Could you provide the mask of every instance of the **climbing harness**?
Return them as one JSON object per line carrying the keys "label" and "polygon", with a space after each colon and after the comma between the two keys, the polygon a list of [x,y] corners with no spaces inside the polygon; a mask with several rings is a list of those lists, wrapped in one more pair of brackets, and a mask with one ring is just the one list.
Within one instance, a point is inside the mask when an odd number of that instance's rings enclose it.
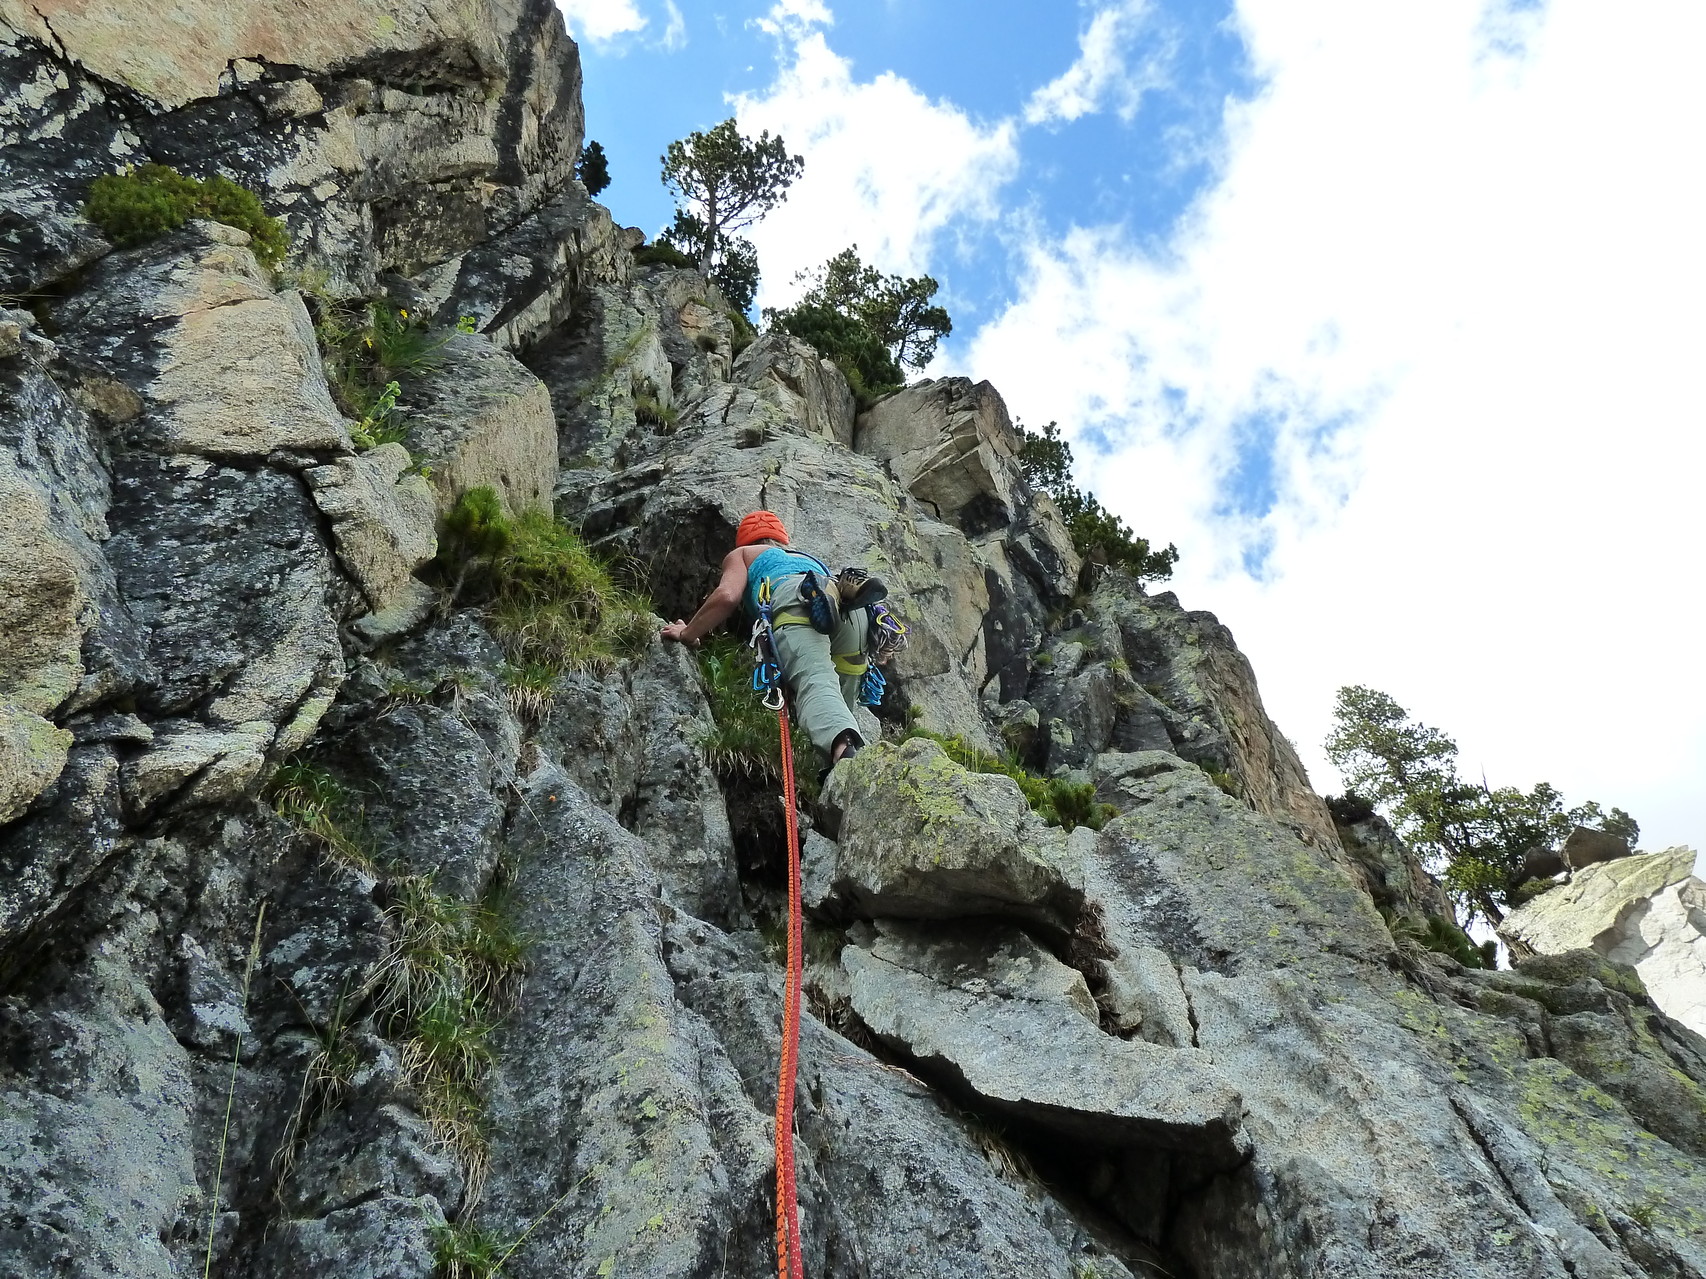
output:
{"label": "climbing harness", "polygon": [[763,696],[763,704],[778,714],[788,857],[788,940],[780,1064],[775,1115],[776,1241],[779,1279],[803,1279],[793,1143],[793,1113],[798,1060],[799,1020],[803,981],[803,928],[796,786],[788,713],[779,660],[774,646],[771,583],[766,577],[757,589],[758,616],[750,638],[756,659],[752,687]]}

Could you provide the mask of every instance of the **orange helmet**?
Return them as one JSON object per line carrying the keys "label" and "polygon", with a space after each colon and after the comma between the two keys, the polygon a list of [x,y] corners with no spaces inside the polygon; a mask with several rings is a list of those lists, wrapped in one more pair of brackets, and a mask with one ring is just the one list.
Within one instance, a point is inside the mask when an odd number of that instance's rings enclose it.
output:
{"label": "orange helmet", "polygon": [[762,540],[771,539],[787,545],[789,538],[780,518],[769,510],[759,510],[748,514],[741,521],[738,527],[735,543],[737,547],[745,546]]}

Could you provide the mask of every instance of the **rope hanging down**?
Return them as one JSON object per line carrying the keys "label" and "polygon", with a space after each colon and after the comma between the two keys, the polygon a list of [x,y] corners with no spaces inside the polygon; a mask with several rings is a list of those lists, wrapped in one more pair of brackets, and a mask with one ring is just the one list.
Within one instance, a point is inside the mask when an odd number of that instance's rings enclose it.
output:
{"label": "rope hanging down", "polygon": [[789,888],[789,915],[786,981],[775,1127],[777,1194],[777,1243],[778,1273],[781,1279],[804,1279],[800,1259],[800,1236],[796,1193],[793,1139],[793,1120],[803,963],[803,936],[800,857],[796,815],[795,782],[787,711],[785,706],[778,712],[786,811]]}
{"label": "rope hanging down", "polygon": [[780,666],[773,641],[770,580],[763,580],[757,593],[759,615],[750,640],[755,652],[754,691],[763,695],[763,705],[778,712],[788,858],[788,890],[789,910],[786,977],[775,1123],[776,1213],[776,1242],[779,1279],[803,1279],[793,1143],[793,1117],[798,1055],[799,1020],[803,978],[803,930],[796,786],[788,714]]}

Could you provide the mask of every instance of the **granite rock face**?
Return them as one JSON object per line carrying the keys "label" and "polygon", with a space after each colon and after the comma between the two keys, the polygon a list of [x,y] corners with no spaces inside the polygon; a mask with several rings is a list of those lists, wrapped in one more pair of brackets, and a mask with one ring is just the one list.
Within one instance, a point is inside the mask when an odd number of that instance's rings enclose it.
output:
{"label": "granite rock face", "polygon": [[[707,755],[715,722],[699,661],[674,645],[544,675],[510,665],[487,617],[432,586],[436,523],[468,488],[491,485],[512,511],[553,511],[648,583],[661,614],[683,616],[704,596],[743,513],[769,506],[807,550],[881,575],[913,631],[864,750],[807,803],[808,978],[794,1126],[807,1271],[834,1279],[945,1273],[986,1278],[1706,1276],[1706,1043],[1662,1009],[1699,937],[1693,884],[1639,857],[1589,867],[1530,907],[1566,904],[1603,878],[1622,904],[1506,971],[1465,971],[1381,917],[1449,912],[1439,888],[1378,822],[1336,829],[1215,617],[1081,565],[1056,509],[1026,485],[1008,412],[988,382],[931,380],[859,410],[837,367],[785,334],[753,340],[701,274],[634,262],[640,243],[571,178],[582,129],[579,56],[549,0],[333,2],[306,29],[285,5],[0,2],[0,294],[35,297],[38,311],[0,310],[0,1274],[151,1277],[220,1276],[440,1279],[461,1251],[497,1241],[508,1276],[710,1278],[772,1270],[774,1094],[781,1002],[782,818],[772,784]],[[79,212],[93,177],[148,160],[243,181],[291,230],[282,275],[261,269],[241,232],[204,222],[117,252]],[[357,453],[309,320],[333,299],[406,308],[445,340],[404,377],[409,439]],[[966,771],[911,723],[1011,757],[1115,810],[1101,829],[1048,827],[1010,778]],[[482,992],[411,1009],[399,991],[461,965]]]}
{"label": "granite rock face", "polygon": [[1499,927],[1500,936],[1519,954],[1556,954],[1584,948],[1636,969],[1652,998],[1667,1014],[1700,1034],[1706,1035],[1706,884],[1693,874],[1695,851],[1686,847],[1590,865],[1513,912]]}

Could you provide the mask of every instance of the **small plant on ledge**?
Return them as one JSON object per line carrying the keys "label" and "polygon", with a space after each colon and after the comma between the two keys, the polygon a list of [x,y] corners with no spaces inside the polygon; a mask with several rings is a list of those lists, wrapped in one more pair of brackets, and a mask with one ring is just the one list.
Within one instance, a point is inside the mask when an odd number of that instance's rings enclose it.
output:
{"label": "small plant on ledge", "polygon": [[252,252],[263,267],[276,270],[283,262],[290,241],[281,220],[266,215],[257,194],[222,176],[201,180],[185,175],[166,165],[147,164],[97,178],[91,185],[84,213],[115,244],[123,248],[143,243],[177,229],[193,218],[207,218],[238,229],[250,235]]}

